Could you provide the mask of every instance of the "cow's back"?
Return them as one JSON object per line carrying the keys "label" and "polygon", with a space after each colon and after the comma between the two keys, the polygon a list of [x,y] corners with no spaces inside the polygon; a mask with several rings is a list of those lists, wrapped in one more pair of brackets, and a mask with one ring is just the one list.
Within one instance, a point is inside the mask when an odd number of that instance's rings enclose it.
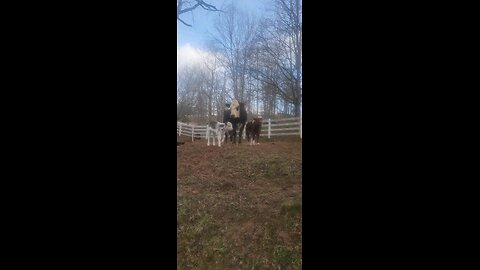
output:
{"label": "cow's back", "polygon": [[246,127],[246,132],[247,134],[251,134],[253,131],[253,125],[252,121],[248,121],[246,124],[245,129]]}
{"label": "cow's back", "polygon": [[242,101],[240,104],[240,121],[241,123],[245,123],[247,119],[247,114],[244,103]]}
{"label": "cow's back", "polygon": [[225,110],[224,113],[223,119],[223,123],[231,122],[230,117],[230,110]]}

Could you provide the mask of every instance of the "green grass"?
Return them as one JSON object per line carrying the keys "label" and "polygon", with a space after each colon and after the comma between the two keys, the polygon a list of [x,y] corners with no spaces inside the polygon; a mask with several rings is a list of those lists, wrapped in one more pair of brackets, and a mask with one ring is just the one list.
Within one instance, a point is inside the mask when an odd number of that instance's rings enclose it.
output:
{"label": "green grass", "polygon": [[301,258],[299,258],[298,253],[293,250],[290,248],[283,246],[275,246],[273,254],[273,258],[275,263],[282,267],[279,269],[301,269]]}

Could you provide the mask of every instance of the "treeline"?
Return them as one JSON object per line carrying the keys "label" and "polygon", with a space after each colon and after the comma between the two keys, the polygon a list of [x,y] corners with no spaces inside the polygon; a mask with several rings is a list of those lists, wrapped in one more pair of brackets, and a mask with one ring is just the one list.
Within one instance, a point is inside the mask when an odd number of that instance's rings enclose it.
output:
{"label": "treeline", "polygon": [[187,66],[177,71],[177,120],[185,122],[204,123],[210,120],[222,120],[225,103],[229,103],[234,98],[245,103],[246,108],[249,115],[261,115],[265,118],[274,118],[282,116],[300,116],[302,100],[302,13],[301,0],[272,0],[268,13],[263,18],[255,18],[233,5],[226,7],[217,17],[208,50],[208,55],[203,58],[201,64]]}

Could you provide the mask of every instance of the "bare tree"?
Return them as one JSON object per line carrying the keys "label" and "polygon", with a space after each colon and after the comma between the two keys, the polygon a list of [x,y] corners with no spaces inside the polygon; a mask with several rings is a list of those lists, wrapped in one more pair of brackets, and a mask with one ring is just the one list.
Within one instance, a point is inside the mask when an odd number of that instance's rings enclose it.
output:
{"label": "bare tree", "polygon": [[[276,117],[284,114],[299,116],[302,102],[302,43],[301,0],[272,0],[273,16],[265,18],[260,25],[256,20],[244,13],[233,5],[228,6],[215,23],[215,29],[209,48],[209,52],[201,65],[185,69],[179,72],[177,84],[177,119],[185,119],[199,123],[212,120],[222,120],[224,105],[234,98],[243,101],[249,114],[261,114],[265,117]],[[194,1],[177,1],[177,7],[183,8],[183,14],[201,5]]]}
{"label": "bare tree", "polygon": [[187,23],[180,18],[180,15],[194,10],[199,7],[203,8],[204,10],[213,11],[219,11],[215,6],[205,2],[206,1],[200,0],[177,0],[177,19],[185,25],[191,27],[192,25]]}
{"label": "bare tree", "polygon": [[195,122],[201,124],[213,120],[222,120],[225,101],[225,92],[222,86],[223,73],[216,57],[211,53],[203,55],[203,61],[198,63],[192,63],[191,65],[182,67],[177,73],[177,119],[188,119],[189,122]]}
{"label": "bare tree", "polygon": [[[232,4],[226,8],[224,15],[218,18],[215,25],[215,33],[213,36],[213,40],[216,47],[222,54],[221,62],[223,66],[228,72],[234,97],[244,102],[248,100],[248,93],[246,93],[247,75],[248,77],[247,68],[252,52],[251,48],[255,42],[256,23],[251,17],[241,11]],[[250,105],[246,103],[246,108]]]}
{"label": "bare tree", "polygon": [[204,86],[204,76],[200,67],[196,66],[183,67],[178,73],[177,84],[177,118],[187,122],[195,119],[199,119],[203,117],[204,108],[205,104],[203,104],[205,99],[202,95],[202,91]]}
{"label": "bare tree", "polygon": [[220,87],[221,83],[220,79],[221,75],[220,71],[221,67],[219,61],[220,56],[218,54],[215,50],[210,50],[208,55],[204,60],[204,65],[206,78],[206,89],[205,94],[208,100],[208,112],[209,120],[214,120],[214,114],[216,116],[215,120],[221,120],[223,110],[223,106],[224,99],[221,99],[221,91]]}
{"label": "bare tree", "polygon": [[[300,112],[302,92],[302,21],[301,0],[273,0],[274,4],[274,15],[273,19],[268,19],[264,21],[258,36],[260,41],[259,48],[262,55],[261,58],[264,65],[262,69],[257,66],[251,67],[254,71],[254,75],[258,79],[274,88],[278,94],[284,101],[293,104],[294,116],[299,116]],[[288,104],[284,107],[288,112]]]}

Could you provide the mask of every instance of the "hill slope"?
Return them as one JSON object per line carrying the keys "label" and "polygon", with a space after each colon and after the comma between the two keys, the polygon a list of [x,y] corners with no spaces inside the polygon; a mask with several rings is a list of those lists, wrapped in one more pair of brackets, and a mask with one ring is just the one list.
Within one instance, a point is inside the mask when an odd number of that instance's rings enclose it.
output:
{"label": "hill slope", "polygon": [[301,269],[301,252],[302,196],[301,190],[302,172],[302,141],[293,137],[291,140],[263,141],[260,145],[250,146],[245,142],[240,145],[206,146],[206,139],[193,142],[186,141],[183,145],[177,146],[177,269],[280,269]]}

